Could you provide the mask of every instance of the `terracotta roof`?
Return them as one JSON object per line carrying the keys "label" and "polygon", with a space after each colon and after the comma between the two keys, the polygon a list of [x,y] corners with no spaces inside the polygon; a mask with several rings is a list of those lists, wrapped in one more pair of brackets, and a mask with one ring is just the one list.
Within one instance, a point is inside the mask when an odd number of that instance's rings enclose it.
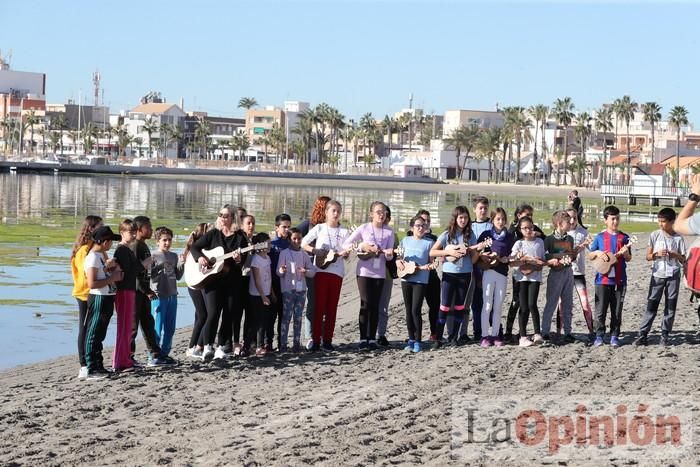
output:
{"label": "terracotta roof", "polygon": [[171,108],[175,106],[175,104],[169,103],[148,103],[146,104],[141,104],[133,109],[132,108],[132,112],[138,113],[151,114],[159,114],[167,112]]}
{"label": "terracotta roof", "polygon": [[[626,165],[627,163],[627,156],[626,154],[622,154],[610,158],[607,162],[607,165],[615,165],[622,164]],[[637,165],[639,161],[639,157],[637,156],[631,156],[631,165]]]}
{"label": "terracotta roof", "polygon": [[653,164],[641,167],[637,167],[636,173],[657,176],[663,175],[665,173],[667,166],[659,163],[660,164]]}
{"label": "terracotta roof", "polygon": [[[680,156],[680,167],[683,168],[695,165],[700,164],[700,157],[696,156]],[[670,156],[670,157],[662,161],[661,160],[661,164],[674,167],[676,166],[676,156]]]}

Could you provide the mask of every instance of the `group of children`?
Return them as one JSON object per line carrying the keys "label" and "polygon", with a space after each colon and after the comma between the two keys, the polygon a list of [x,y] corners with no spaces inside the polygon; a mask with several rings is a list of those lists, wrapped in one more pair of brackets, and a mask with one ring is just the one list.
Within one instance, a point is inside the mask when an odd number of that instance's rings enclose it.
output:
{"label": "group of children", "polygon": [[[592,237],[579,222],[579,211],[573,207],[556,211],[552,217],[553,232],[547,236],[533,223],[533,206],[519,205],[510,226],[503,208],[489,209],[488,199],[479,196],[474,203],[474,220],[466,206],[455,207],[446,230],[436,237],[430,229],[430,212],[421,209],[410,221],[410,229],[400,242],[391,227],[391,209],[382,202],[372,203],[367,223],[351,231],[340,225],[342,208],[339,202],[320,196],[308,221],[294,229],[287,213],[276,216],[274,238],[255,231],[255,219],[242,208],[222,207],[215,225],[200,223],[189,237],[182,256],[171,252],[173,231],[161,226],[153,233],[150,221],[145,215],[122,221],[118,236],[96,216],[87,216],[72,253],[73,293],[79,303],[79,329],[80,379],[99,379],[109,375],[102,361],[102,345],[114,308],[117,314],[117,334],[112,366],[115,371],[127,371],[140,365],[134,358],[136,332],[140,325],[148,351],[148,367],[177,363],[170,355],[177,313],[177,280],[182,277],[184,263],[189,254],[204,271],[211,266],[204,252],[218,246],[231,256],[226,272],[205,287],[187,289],[195,307],[195,321],[186,356],[199,359],[224,358],[232,354],[262,356],[272,351],[276,327],[278,351],[302,350],[302,321],[306,316],[306,350],[333,350],[335,322],[347,257],[357,252],[357,281],[360,298],[359,322],[360,350],[389,345],[386,334],[391,284],[400,276],[406,314],[406,351],[421,352],[428,342],[432,349],[466,343],[469,309],[473,314],[473,334],[483,348],[514,343],[524,347],[551,342],[554,315],[558,332],[563,328],[562,343],[575,342],[572,332],[573,292],[577,293],[593,347],[604,345],[607,316],[610,312],[610,346],[618,346],[627,279],[626,263],[631,260],[631,238],[619,229],[620,213],[614,205],[604,208],[605,230]],[[661,340],[666,346],[673,323],[685,253],[683,238],[672,230],[676,212],[666,207],[658,213],[659,230],[651,234],[645,258],[653,263],[647,308],[635,345],[645,345],[663,294],[666,298]],[[613,264],[595,275],[595,310],[591,309],[585,276],[586,261]],[[549,268],[544,309],[540,319],[538,301],[544,268]],[[502,327],[502,312],[511,268],[513,299]],[[423,340],[423,301],[429,304],[430,339]],[[146,242],[154,234],[158,249],[152,254]],[[511,336],[517,314],[519,338]],[[115,241],[119,241],[112,258],[107,255]],[[530,318],[535,332],[527,333]]]}
{"label": "group of children", "polygon": [[[104,225],[100,217],[91,215],[86,218],[76,240],[71,257],[71,266],[74,285],[72,294],[79,304],[79,321],[78,348],[81,366],[78,379],[102,379],[112,373],[105,368],[102,355],[102,345],[112,316],[115,310],[117,314],[116,342],[112,362],[113,371],[127,371],[142,366],[134,357],[136,336],[140,325],[148,350],[147,366],[171,365],[177,363],[170,355],[176,323],[177,303],[177,280],[182,276],[182,260],[170,250],[174,233],[166,227],[159,227],[154,231],[158,249],[152,255],[146,241],[154,235],[149,217],[142,216],[123,220],[119,227],[119,235],[115,234],[110,227]],[[119,242],[111,259],[108,254],[115,242]]]}

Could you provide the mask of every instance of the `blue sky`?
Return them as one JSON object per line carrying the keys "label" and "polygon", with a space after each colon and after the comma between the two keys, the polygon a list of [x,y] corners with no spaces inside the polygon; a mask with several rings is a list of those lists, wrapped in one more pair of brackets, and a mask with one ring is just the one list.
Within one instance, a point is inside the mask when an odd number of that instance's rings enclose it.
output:
{"label": "blue sky", "polygon": [[184,97],[186,110],[203,110],[215,115],[243,115],[236,106],[240,96],[254,96],[261,105],[281,105],[284,100],[303,100],[312,103],[327,102],[351,119],[370,111],[378,118],[408,106],[408,94],[413,93],[415,106],[437,114],[455,108],[492,109],[499,105],[551,104],[557,97],[572,96],[577,111],[590,110],[627,93],[637,102],[656,101],[662,105],[664,117],[673,105],[685,105],[694,121],[700,114],[700,95],[697,91],[700,5],[693,2],[603,1],[574,2],[478,1],[217,1],[123,1],[116,2],[3,0],[0,45],[3,54],[12,49],[12,69],[47,73],[47,99],[53,103],[92,95],[91,73],[98,68],[102,75],[105,101],[113,112],[134,107],[148,90],[161,91],[170,103]]}

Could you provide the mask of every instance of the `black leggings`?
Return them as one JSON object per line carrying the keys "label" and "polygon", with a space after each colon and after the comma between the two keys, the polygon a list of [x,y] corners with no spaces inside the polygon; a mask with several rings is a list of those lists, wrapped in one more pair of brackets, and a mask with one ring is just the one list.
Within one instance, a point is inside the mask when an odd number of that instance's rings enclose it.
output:
{"label": "black leggings", "polygon": [[357,276],[357,282],[361,300],[358,323],[359,323],[360,341],[371,340],[375,340],[378,322],[379,310],[379,303],[381,296],[385,279],[372,278],[360,276]]}
{"label": "black leggings", "polygon": [[431,335],[437,334],[437,321],[439,312],[440,300],[441,282],[436,270],[430,270],[429,279],[425,292],[425,300],[429,308],[428,315]]}
{"label": "black leggings", "polygon": [[448,340],[455,340],[458,338],[459,330],[464,319],[465,303],[472,276],[472,273],[449,273],[443,272],[441,286],[440,308],[436,326],[437,338],[441,340],[447,316],[451,309],[453,310],[454,321],[454,325],[452,329],[452,335],[448,336]]}
{"label": "black leggings", "polygon": [[402,282],[401,286],[406,309],[406,320],[409,340],[420,342],[422,337],[422,328],[423,324],[422,317],[422,305],[425,295],[427,284],[407,282]]}
{"label": "black leggings", "polygon": [[231,277],[226,286],[222,288],[222,315],[218,333],[218,343],[231,349],[234,343],[240,343],[240,330],[243,313],[243,309],[248,306],[248,279],[237,274]]}
{"label": "black leggings", "polygon": [[256,346],[260,348],[266,345],[272,345],[271,333],[274,326],[274,321],[276,312],[271,305],[265,305],[260,296],[250,296],[249,307],[246,311],[246,325],[255,330],[256,341]]}
{"label": "black leggings", "polygon": [[189,348],[197,346],[203,347],[204,340],[202,331],[207,321],[207,310],[203,291],[199,289],[187,288],[188,292],[195,308],[195,319],[189,344]]}
{"label": "black leggings", "polygon": [[221,314],[222,293],[218,284],[216,286],[204,289],[202,294],[204,299],[207,318],[202,333],[202,341],[204,345],[213,345],[215,340],[218,325]]}
{"label": "black leggings", "polygon": [[78,348],[79,360],[81,367],[86,367],[85,354],[85,331],[87,311],[87,301],[76,298],[78,304],[79,318],[78,341]]}
{"label": "black leggings", "polygon": [[507,315],[506,328],[505,335],[512,335],[513,326],[517,316],[520,309],[520,296],[519,298],[520,283],[514,277],[512,280],[512,299],[508,311]]}
{"label": "black leggings", "polygon": [[527,334],[527,325],[530,314],[532,316],[535,335],[541,333],[539,312],[537,308],[537,301],[541,282],[521,281],[523,282],[519,282],[519,290],[520,312],[519,316],[520,336],[524,338]]}

